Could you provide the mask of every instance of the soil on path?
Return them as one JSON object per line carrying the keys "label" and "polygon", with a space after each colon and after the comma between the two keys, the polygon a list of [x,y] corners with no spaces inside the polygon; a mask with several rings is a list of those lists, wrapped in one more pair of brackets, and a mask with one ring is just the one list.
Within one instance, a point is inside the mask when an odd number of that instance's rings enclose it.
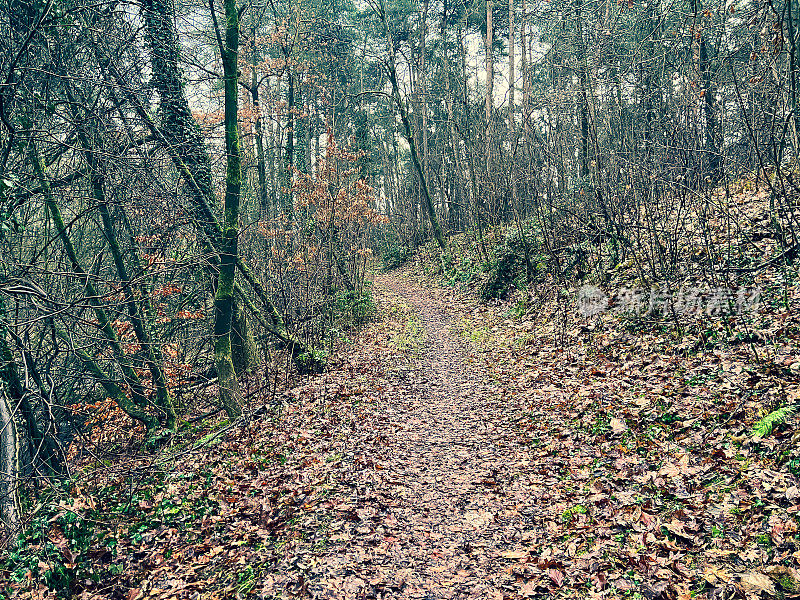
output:
{"label": "soil on path", "polygon": [[341,471],[340,485],[352,487],[353,527],[321,556],[309,575],[308,590],[314,598],[512,598],[516,589],[508,555],[532,527],[532,502],[539,494],[524,488],[513,475],[514,467],[525,461],[526,453],[513,429],[515,407],[499,395],[502,389],[485,382],[487,374],[452,328],[447,303],[428,290],[424,290],[401,278],[385,275],[375,280],[376,290],[407,303],[418,317],[425,341],[419,350],[404,358],[393,356],[386,377],[384,398],[376,409],[372,440],[379,440],[378,447],[352,446],[351,452],[374,466],[365,470]]}

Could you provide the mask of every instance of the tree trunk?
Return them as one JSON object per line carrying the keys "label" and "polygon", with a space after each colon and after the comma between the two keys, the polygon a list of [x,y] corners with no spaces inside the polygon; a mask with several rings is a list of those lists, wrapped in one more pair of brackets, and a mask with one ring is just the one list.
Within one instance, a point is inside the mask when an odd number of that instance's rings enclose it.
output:
{"label": "tree trunk", "polygon": [[225,36],[220,48],[223,63],[225,102],[225,140],[227,160],[224,212],[224,226],[220,252],[219,278],[215,299],[214,352],[217,371],[220,402],[230,418],[237,418],[241,413],[242,399],[232,358],[232,330],[236,265],[238,253],[238,226],[242,170],[241,166],[238,121],[238,71],[239,17],[236,7],[236,0],[224,0],[225,22]]}
{"label": "tree trunk", "polygon": [[653,13],[654,3],[647,3],[645,15],[645,23],[647,23],[646,38],[641,46],[647,63],[640,66],[642,85],[642,98],[644,105],[644,128],[643,133],[644,159],[649,164],[653,155],[654,117],[655,113],[654,104],[654,97],[659,86],[656,77],[654,63],[660,45],[656,39],[656,17]]}
{"label": "tree trunk", "polygon": [[283,195],[283,207],[284,213],[291,221],[293,214],[293,206],[291,188],[293,179],[295,140],[295,79],[288,52],[284,48],[284,54],[286,62],[286,71],[288,83],[287,92],[287,118],[286,133],[287,137],[286,150],[284,157],[283,175],[282,179]]}
{"label": "tree trunk", "polygon": [[[6,334],[10,333],[4,321],[0,320],[0,388],[4,387],[13,406],[19,408],[25,425],[33,459],[44,467],[47,475],[57,475],[63,473],[62,453],[58,443],[48,431],[43,431],[41,427],[33,406],[24,390],[17,366],[6,338]],[[29,353],[22,349],[27,371],[39,388],[44,394],[44,387],[43,382]],[[0,319],[4,319],[5,312],[2,297],[0,297]],[[45,425],[48,429],[53,426],[54,422],[51,418]]]}
{"label": "tree trunk", "polygon": [[485,50],[486,89],[485,106],[486,134],[485,145],[485,179],[486,209],[492,210],[492,189],[495,187],[490,183],[491,175],[492,151],[491,145],[492,141],[493,88],[494,78],[493,47],[493,5],[492,0],[487,0],[486,5],[486,27]]}
{"label": "tree trunk", "polygon": [[458,189],[461,190],[461,200],[469,194],[463,191],[468,187],[465,183],[465,176],[462,162],[460,138],[457,132],[455,118],[453,108],[454,96],[451,87],[451,78],[449,56],[446,44],[446,25],[448,2],[445,0],[442,17],[441,30],[441,38],[443,41],[443,76],[445,83],[445,89],[446,95],[445,102],[448,118],[448,125],[450,141],[453,154],[455,169],[455,177],[458,184]]}
{"label": "tree trunk", "polygon": [[509,113],[508,117],[509,123],[509,131],[512,135],[516,128],[515,115],[515,88],[516,84],[515,69],[515,7],[514,0],[509,0],[508,4],[509,14],[509,29],[508,44],[509,66]]}
{"label": "tree trunk", "polygon": [[231,331],[232,339],[232,359],[235,371],[237,375],[241,375],[252,372],[256,365],[256,358],[258,354],[256,343],[249,325],[246,312],[241,307],[240,302],[234,302],[234,308]]}
{"label": "tree trunk", "polygon": [[798,56],[797,56],[800,34],[797,30],[796,17],[794,13],[798,11],[797,4],[797,0],[787,0],[787,23],[788,45],[789,60],[788,64],[789,74],[789,84],[791,112],[793,116],[792,123],[794,152],[795,160],[800,154],[800,114],[798,114],[798,85],[797,81],[798,77]]}
{"label": "tree trunk", "polygon": [[[169,153],[177,170],[183,177],[194,206],[195,220],[221,261],[224,253],[222,227],[209,208],[216,199],[210,184],[210,164],[199,129],[190,112],[183,91],[181,74],[177,66],[179,51],[174,25],[174,17],[169,0],[146,0],[143,4],[143,15],[147,27],[153,73],[153,83],[161,98],[161,110],[164,122],[161,128],[156,126],[146,110],[135,96],[128,95],[137,112]],[[261,283],[246,263],[239,257],[235,257],[235,265],[266,308],[269,322],[266,321],[243,290],[239,293],[239,283],[234,283],[235,288],[255,317],[259,320],[268,332],[295,349],[294,356],[305,351],[305,345],[287,330],[280,314]],[[114,70],[113,63],[108,64],[119,86],[126,88],[125,79]],[[187,154],[180,153],[184,148]],[[207,177],[209,185],[205,185]]]}
{"label": "tree trunk", "polygon": [[508,6],[509,10],[509,29],[508,46],[509,62],[509,93],[508,126],[509,154],[509,173],[512,202],[512,211],[516,215],[518,210],[517,203],[517,172],[515,168],[515,161],[517,138],[516,134],[515,105],[515,87],[516,83],[515,72],[515,12],[514,0],[509,0]]}
{"label": "tree trunk", "polygon": [[[86,131],[83,127],[79,115],[75,114],[75,119],[78,124],[77,134],[89,171],[89,179],[93,197],[100,213],[103,229],[117,272],[125,299],[130,324],[145,357],[146,364],[156,388],[156,405],[161,412],[165,426],[170,430],[175,430],[176,416],[171,395],[168,389],[162,366],[164,361],[159,345],[153,342],[151,332],[151,324],[144,318],[133,292],[133,284],[123,257],[123,253],[117,238],[105,193],[105,171],[101,156],[93,146]],[[67,94],[74,107],[80,106],[67,89]]]}
{"label": "tree trunk", "polygon": [[583,33],[582,0],[574,0],[576,31],[575,41],[576,47],[577,72],[580,87],[578,112],[579,116],[579,146],[580,150],[578,175],[583,181],[589,174],[589,125],[588,92],[587,51]]}
{"label": "tree trunk", "polygon": [[159,95],[162,120],[160,130],[168,142],[174,162],[178,156],[192,177],[193,183],[187,182],[188,194],[192,201],[192,212],[197,224],[215,247],[220,244],[221,230],[212,209],[215,199],[210,162],[200,130],[192,114],[185,96],[183,78],[178,65],[180,50],[175,26],[172,0],[142,0],[142,15],[144,19],[152,69],[152,82]]}
{"label": "tree trunk", "polygon": [[25,395],[20,381],[15,362],[6,341],[5,312],[2,296],[0,296],[0,322],[0,428],[0,489],[0,517],[5,527],[8,540],[14,542],[20,523],[20,509],[18,489],[20,442],[15,413],[15,409]]}
{"label": "tree trunk", "polygon": [[721,157],[718,136],[718,118],[716,104],[717,89],[712,77],[705,32],[698,30],[699,38],[699,67],[703,88],[701,92],[704,100],[703,104],[705,119],[705,136],[706,174],[713,185],[721,179]]}
{"label": "tree trunk", "polygon": [[[272,208],[272,212],[271,216],[277,216],[279,209],[278,202],[281,197],[280,186],[280,177],[278,173],[280,161],[280,144],[278,140],[279,136],[279,126],[275,117],[274,108],[271,110],[274,115],[268,120],[269,148],[268,153],[270,172],[270,189],[275,203]],[[268,79],[267,84],[268,99],[273,103],[269,105],[274,107],[275,101],[279,96],[280,92],[280,82],[283,75],[277,75],[275,83],[275,92],[272,91]]]}
{"label": "tree trunk", "polygon": [[423,8],[420,37],[420,61],[419,84],[421,95],[420,111],[422,116],[422,157],[423,169],[427,181],[430,181],[429,176],[428,125],[427,84],[426,41],[429,0],[423,0]]}
{"label": "tree trunk", "polygon": [[13,547],[21,522],[21,513],[19,496],[20,444],[14,407],[14,403],[7,393],[4,381],[0,381],[0,444],[0,517],[5,530],[6,538]]}
{"label": "tree trunk", "polygon": [[314,95],[314,120],[313,139],[314,143],[313,166],[313,171],[316,176],[320,158],[320,144],[319,140],[320,136],[320,113],[318,99],[318,92],[315,88]]}
{"label": "tree trunk", "polygon": [[524,134],[526,137],[526,147],[529,143],[528,129],[529,121],[530,83],[530,78],[528,72],[528,57],[526,37],[527,22],[526,5],[526,0],[522,0],[521,10],[522,14],[522,19],[520,31],[521,61],[522,91],[523,91],[522,104],[522,121]]}
{"label": "tree trunk", "polygon": [[388,74],[392,87],[392,97],[399,110],[407,142],[409,146],[413,164],[418,175],[424,203],[431,225],[434,237],[442,252],[446,253],[446,243],[429,192],[424,170],[414,141],[414,137],[405,104],[400,94],[394,55],[395,50],[392,43],[392,38],[389,31],[384,2],[382,2],[380,16],[383,24],[388,50]]}
{"label": "tree trunk", "polygon": [[255,41],[256,37],[256,28],[254,23],[251,29],[251,37],[253,41],[251,75],[251,84],[250,89],[253,108],[255,115],[255,122],[254,126],[256,150],[257,171],[259,190],[260,209],[262,218],[269,219],[271,215],[270,205],[267,187],[266,172],[266,164],[264,148],[263,131],[263,118],[262,114],[259,90],[259,85],[256,67],[258,60]]}

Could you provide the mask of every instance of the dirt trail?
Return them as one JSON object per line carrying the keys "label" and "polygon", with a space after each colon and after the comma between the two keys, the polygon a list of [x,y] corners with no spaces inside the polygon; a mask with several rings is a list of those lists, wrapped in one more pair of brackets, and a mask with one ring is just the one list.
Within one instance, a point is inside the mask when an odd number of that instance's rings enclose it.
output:
{"label": "dirt trail", "polygon": [[[526,450],[514,442],[518,437],[512,429],[514,409],[507,398],[498,398],[498,388],[486,383],[481,361],[471,360],[463,342],[451,331],[452,325],[441,302],[430,292],[397,277],[381,276],[375,285],[406,301],[418,315],[427,337],[426,345],[409,366],[396,369],[388,384],[388,404],[379,408],[377,437],[385,440],[385,462],[365,480],[354,484],[353,502],[359,522],[378,523],[377,531],[371,526],[356,527],[354,538],[332,548],[321,561],[309,589],[314,597],[347,598],[493,598],[516,597],[511,561],[501,555],[521,546],[524,529],[531,530],[532,503],[538,494],[522,488],[513,474],[514,466],[525,460]],[[353,448],[356,455],[369,449]]]}

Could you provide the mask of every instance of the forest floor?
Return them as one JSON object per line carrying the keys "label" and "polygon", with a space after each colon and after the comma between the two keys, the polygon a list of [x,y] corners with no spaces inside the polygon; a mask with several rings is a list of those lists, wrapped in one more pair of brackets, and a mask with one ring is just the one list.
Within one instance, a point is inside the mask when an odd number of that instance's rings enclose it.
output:
{"label": "forest floor", "polygon": [[[554,313],[515,313],[508,304],[483,305],[451,288],[437,287],[408,268],[375,276],[376,319],[344,342],[326,374],[308,379],[282,395],[283,409],[205,437],[202,446],[162,458],[157,470],[140,468],[138,479],[105,477],[102,484],[85,483],[42,528],[69,568],[84,570],[71,586],[76,598],[261,598],[402,599],[641,598],[665,600],[794,597],[800,590],[798,528],[800,490],[785,458],[795,428],[783,427],[767,440],[751,439],[748,431],[768,396],[797,397],[796,352],[774,356],[767,367],[753,369],[748,347],[677,353],[675,342],[664,335],[581,329],[558,333]],[[71,526],[76,517],[94,531],[79,560]],[[800,332],[794,325],[781,335],[796,345]],[[28,597],[49,597],[44,584]],[[128,512],[111,518],[122,503]]]}

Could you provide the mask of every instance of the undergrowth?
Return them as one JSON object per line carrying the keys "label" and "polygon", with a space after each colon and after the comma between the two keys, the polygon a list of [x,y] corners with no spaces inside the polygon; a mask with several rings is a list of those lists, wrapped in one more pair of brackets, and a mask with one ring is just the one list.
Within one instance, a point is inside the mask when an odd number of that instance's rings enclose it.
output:
{"label": "undergrowth", "polygon": [[413,255],[413,251],[408,247],[397,245],[392,245],[385,249],[381,254],[384,270],[389,271],[397,268],[405,264]]}

